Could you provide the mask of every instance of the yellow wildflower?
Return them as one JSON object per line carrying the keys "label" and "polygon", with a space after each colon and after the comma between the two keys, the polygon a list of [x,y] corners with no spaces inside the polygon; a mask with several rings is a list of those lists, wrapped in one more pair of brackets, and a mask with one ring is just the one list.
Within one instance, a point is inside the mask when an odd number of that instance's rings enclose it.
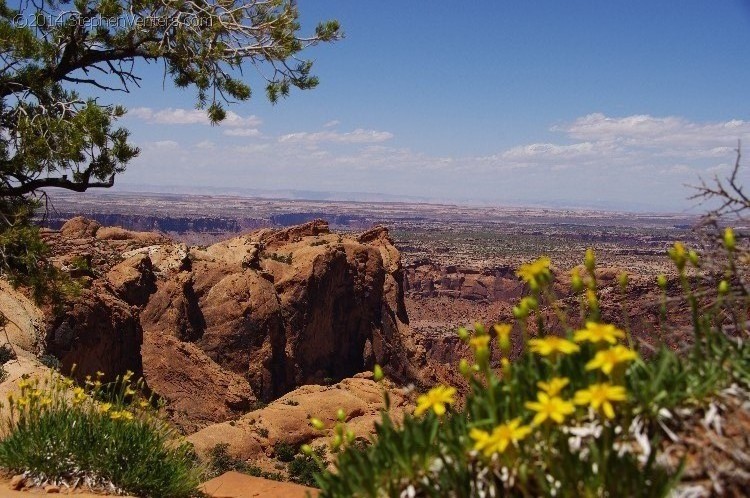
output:
{"label": "yellow wildflower", "polygon": [[590,272],[594,272],[596,265],[596,261],[595,254],[592,248],[588,248],[585,254],[584,265],[586,269]]}
{"label": "yellow wildflower", "polygon": [[136,394],[136,391],[132,389],[132,388],[128,386],[125,390],[124,393],[125,396],[132,396]]}
{"label": "yellow wildflower", "polygon": [[109,415],[111,420],[118,420],[123,417],[121,416],[123,415],[122,411],[111,411]]}
{"label": "yellow wildflower", "polygon": [[469,346],[475,351],[482,349],[487,349],[489,342],[491,338],[490,336],[485,334],[486,335],[480,335],[472,337],[469,341]]}
{"label": "yellow wildflower", "polygon": [[73,403],[76,404],[80,403],[86,399],[86,395],[84,389],[80,387],[75,387],[73,390],[74,397],[73,399]]}
{"label": "yellow wildflower", "polygon": [[100,413],[106,413],[111,409],[112,405],[111,403],[104,403],[100,404],[98,409]]}
{"label": "yellow wildflower", "polygon": [[547,336],[541,339],[530,339],[529,344],[530,350],[543,356],[548,356],[556,353],[571,354],[580,351],[580,347],[571,341],[555,336]]}
{"label": "yellow wildflower", "polygon": [[414,412],[415,416],[420,416],[427,411],[431,409],[439,416],[442,416],[446,411],[446,405],[455,403],[455,399],[456,389],[449,386],[444,386],[440,385],[432,389],[427,393],[418,397],[417,402],[417,407]]}
{"label": "yellow wildflower", "polygon": [[512,330],[512,325],[508,324],[496,324],[492,327],[498,338],[498,342],[501,350],[506,351],[510,349],[510,337]]}
{"label": "yellow wildflower", "polygon": [[141,400],[139,403],[140,408],[144,409],[148,407],[150,403],[146,400]]}
{"label": "yellow wildflower", "polygon": [[610,324],[603,324],[590,321],[586,323],[586,328],[576,331],[574,335],[573,340],[578,343],[587,341],[595,344],[605,342],[612,344],[616,344],[618,339],[622,339],[625,338],[625,333],[614,326]]}
{"label": "yellow wildflower", "polygon": [[718,287],[718,291],[720,295],[725,295],[729,293],[730,289],[729,283],[725,280],[722,280],[719,285]]}
{"label": "yellow wildflower", "polygon": [[622,345],[618,345],[609,349],[597,352],[593,359],[588,362],[585,367],[587,371],[599,369],[606,374],[610,374],[617,364],[635,360],[638,354],[634,351]]}
{"label": "yellow wildflower", "polygon": [[51,404],[53,399],[47,396],[45,396],[40,398],[39,402],[41,406],[47,406]]}
{"label": "yellow wildflower", "polygon": [[516,274],[518,276],[527,283],[536,282],[541,277],[547,277],[550,275],[549,268],[551,262],[549,257],[544,256],[531,263],[521,265]]}
{"label": "yellow wildflower", "polygon": [[729,251],[734,251],[736,248],[736,241],[734,233],[732,227],[726,227],[724,233],[723,240],[725,248]]}
{"label": "yellow wildflower", "polygon": [[575,393],[574,402],[579,405],[588,405],[597,411],[601,410],[607,418],[612,419],[615,414],[611,402],[626,401],[627,395],[625,388],[621,386],[616,386],[608,383],[591,384],[588,388],[579,391]]}
{"label": "yellow wildflower", "polygon": [[533,427],[539,425],[550,419],[556,423],[561,424],[568,415],[574,413],[575,409],[574,405],[569,401],[564,400],[560,397],[556,396],[550,396],[544,392],[537,392],[537,402],[526,402],[524,406],[528,409],[537,412],[532,422]]}
{"label": "yellow wildflower", "polygon": [[533,430],[528,426],[521,426],[521,418],[516,418],[507,423],[495,427],[491,434],[485,431],[474,428],[470,432],[470,437],[475,440],[474,449],[483,453],[486,457],[490,457],[495,453],[503,453],[510,444],[515,444],[526,437]]}
{"label": "yellow wildflower", "polygon": [[662,290],[666,290],[668,283],[667,278],[664,274],[661,274],[657,275],[657,284]]}
{"label": "yellow wildflower", "polygon": [[578,266],[571,271],[571,286],[573,291],[577,293],[583,290],[584,286],[584,283],[580,275],[580,272]]}
{"label": "yellow wildflower", "polygon": [[126,410],[122,410],[121,413],[122,418],[125,420],[132,420],[134,417],[132,413],[131,412]]}
{"label": "yellow wildflower", "polygon": [[373,375],[373,380],[376,382],[380,382],[384,377],[384,373],[381,366],[377,364],[374,366]]}
{"label": "yellow wildflower", "polygon": [[590,288],[589,288],[587,289],[586,290],[586,299],[588,304],[590,308],[598,308],[599,304],[598,301],[598,297],[596,291]]}
{"label": "yellow wildflower", "polygon": [[569,383],[569,379],[565,377],[554,377],[548,382],[541,381],[536,383],[539,388],[550,396],[555,396],[559,394],[565,386],[566,387]]}
{"label": "yellow wildflower", "polygon": [[680,242],[675,242],[672,248],[668,249],[668,254],[675,264],[680,271],[684,270],[687,260],[687,251],[684,245]]}
{"label": "yellow wildflower", "polygon": [[629,277],[627,273],[623,271],[618,274],[618,282],[622,290],[626,290],[627,287],[629,282]]}
{"label": "yellow wildflower", "polygon": [[503,375],[508,376],[512,375],[511,374],[511,362],[506,358],[501,358],[501,367]]}
{"label": "yellow wildflower", "polygon": [[27,406],[29,403],[29,399],[26,397],[20,397],[16,402],[16,404],[20,407]]}

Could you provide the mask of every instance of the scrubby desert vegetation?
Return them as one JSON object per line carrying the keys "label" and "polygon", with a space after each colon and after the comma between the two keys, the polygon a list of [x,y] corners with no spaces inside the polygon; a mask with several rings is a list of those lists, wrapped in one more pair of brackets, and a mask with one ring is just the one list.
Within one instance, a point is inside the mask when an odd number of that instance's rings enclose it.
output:
{"label": "scrubby desert vegetation", "polygon": [[[723,235],[724,263],[721,279],[708,287],[699,276],[702,263],[700,256],[679,242],[669,251],[692,319],[692,345],[683,357],[663,345],[656,351],[640,351],[626,324],[602,324],[593,250],[585,253],[585,275],[575,271],[570,283],[580,296],[580,310],[562,309],[552,290],[553,273],[545,256],[517,270],[531,292],[513,308],[516,324],[497,324],[490,329],[476,323],[473,331],[461,329],[458,337],[472,349],[475,361],[456,365],[471,388],[466,400],[459,400],[456,388],[440,384],[419,397],[413,414],[398,421],[385,412],[368,446],[347,444],[354,440],[341,421],[331,429],[313,421],[320,429],[333,431],[332,450],[340,452],[332,468],[323,468],[317,479],[324,496],[668,496],[681,491],[680,482],[687,455],[665,455],[665,442],[679,440],[678,429],[701,413],[710,425],[718,415],[716,406],[745,406],[750,388],[750,349],[746,346],[748,299],[742,292],[735,266],[739,255],[733,230],[727,228]],[[509,358],[514,327],[524,351],[515,361]],[[549,331],[541,309],[552,308],[558,327]],[[666,292],[666,278],[661,276],[653,282]],[[491,364],[492,348],[500,352],[499,363]],[[661,329],[653,334],[667,334],[666,315]],[[729,493],[741,492],[742,485],[730,485]],[[628,287],[627,274],[621,275],[620,286]]]}

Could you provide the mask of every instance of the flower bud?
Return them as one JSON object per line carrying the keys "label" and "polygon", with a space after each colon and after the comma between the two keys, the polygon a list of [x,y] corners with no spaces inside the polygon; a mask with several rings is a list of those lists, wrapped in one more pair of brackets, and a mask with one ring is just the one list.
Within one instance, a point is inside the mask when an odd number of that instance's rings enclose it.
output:
{"label": "flower bud", "polygon": [[475,356],[476,360],[481,369],[485,369],[489,363],[490,352],[489,348],[486,347],[475,350]]}
{"label": "flower bud", "polygon": [[521,306],[526,308],[530,310],[534,310],[538,308],[538,302],[534,297],[528,296],[524,297],[521,301]]}
{"label": "flower bud", "polygon": [[675,264],[680,272],[683,271],[687,261],[687,254],[686,250],[684,246],[681,242],[675,242],[672,248],[668,249],[668,254],[670,258]]}
{"label": "flower bud", "polygon": [[314,429],[319,430],[323,430],[325,427],[323,421],[318,418],[311,418],[310,420],[310,424]]}
{"label": "flower bud", "polygon": [[501,366],[502,372],[504,377],[510,377],[511,373],[511,362],[506,358],[502,358],[501,361]]}
{"label": "flower bud", "polygon": [[459,370],[462,376],[467,379],[471,376],[471,367],[468,361],[464,358],[462,358],[459,362]]}
{"label": "flower bud", "polygon": [[699,267],[700,262],[699,260],[699,256],[697,252],[691,249],[688,253],[688,259],[694,267]]}
{"label": "flower bud", "polygon": [[665,275],[661,274],[660,273],[657,277],[657,283],[659,287],[663,290],[666,290],[667,284],[667,279]]}
{"label": "flower bud", "polygon": [[725,248],[729,251],[735,251],[736,246],[735,236],[732,227],[727,227],[724,232],[723,240]]}
{"label": "flower bud", "polygon": [[499,348],[500,346],[501,351],[505,352],[509,351],[510,347],[510,335],[512,331],[512,326],[508,324],[495,324],[493,328],[498,338]]}
{"label": "flower bud", "polygon": [[719,285],[718,287],[718,291],[720,295],[725,295],[729,293],[730,289],[729,283],[725,280],[722,280]]}
{"label": "flower bud", "polygon": [[595,268],[596,264],[595,254],[592,248],[589,248],[586,250],[584,263],[585,267],[589,272],[593,272]]}
{"label": "flower bud", "polygon": [[582,291],[584,287],[584,283],[580,275],[578,268],[574,268],[571,273],[571,285],[572,289],[576,294]]}
{"label": "flower bud", "polygon": [[300,450],[304,455],[308,455],[309,456],[313,454],[313,450],[311,446],[307,444],[303,444],[300,448]]}
{"label": "flower bud", "polygon": [[384,373],[380,365],[376,364],[373,371],[373,378],[375,382],[379,382],[383,380],[384,376]]}
{"label": "flower bud", "polygon": [[468,330],[464,327],[460,327],[458,330],[458,335],[460,340],[464,342],[467,342],[469,338],[469,334]]}
{"label": "flower bud", "polygon": [[480,322],[475,322],[474,327],[475,333],[478,335],[482,335],[486,334],[486,330],[483,324],[479,323]]}
{"label": "flower bud", "polygon": [[529,313],[528,309],[524,308],[520,306],[514,306],[512,309],[513,316],[517,319],[524,319],[528,317]]}
{"label": "flower bud", "polygon": [[589,307],[593,309],[598,308],[598,297],[595,291],[591,289],[587,289],[586,292],[586,297]]}
{"label": "flower bud", "polygon": [[346,419],[346,414],[344,410],[340,408],[339,408],[337,412],[337,420],[341,421],[339,422],[344,422]]}
{"label": "flower bud", "polygon": [[336,435],[333,439],[331,443],[331,447],[333,451],[337,451],[341,446],[343,442],[343,439],[341,435]]}
{"label": "flower bud", "polygon": [[627,288],[629,282],[629,278],[627,273],[623,271],[618,276],[618,281],[620,286],[623,291]]}
{"label": "flower bud", "polygon": [[528,282],[529,284],[530,289],[535,292],[539,290],[540,286],[537,280],[535,279]]}
{"label": "flower bud", "polygon": [[345,436],[347,443],[351,444],[354,440],[355,440],[356,436],[353,430],[349,429],[348,431],[347,429]]}

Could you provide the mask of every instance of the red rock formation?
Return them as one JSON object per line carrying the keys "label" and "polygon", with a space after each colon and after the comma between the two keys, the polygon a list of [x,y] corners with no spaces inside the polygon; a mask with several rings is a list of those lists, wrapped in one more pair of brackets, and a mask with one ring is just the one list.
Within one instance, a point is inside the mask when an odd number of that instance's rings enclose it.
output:
{"label": "red rock formation", "polygon": [[81,376],[100,370],[112,377],[129,369],[143,375],[150,387],[167,400],[174,419],[187,431],[209,423],[226,420],[245,411],[257,399],[272,400],[301,385],[337,381],[372,368],[377,361],[396,377],[413,379],[417,374],[410,361],[419,349],[411,342],[403,299],[401,259],[384,228],[370,230],[357,239],[329,233],[327,224],[320,220],[282,230],[263,229],[200,249],[170,242],[159,235],[103,227],[78,217],[47,236],[63,265],[71,253],[86,254],[92,265],[89,288],[48,325],[47,350],[61,358],[65,369],[76,363]]}
{"label": "red rock formation", "polygon": [[459,298],[482,302],[511,301],[516,300],[522,296],[524,291],[523,285],[510,267],[502,267],[482,269],[452,266],[443,266],[427,261],[420,261],[406,267],[404,282],[404,290],[409,296],[426,298],[437,297],[443,297]]}

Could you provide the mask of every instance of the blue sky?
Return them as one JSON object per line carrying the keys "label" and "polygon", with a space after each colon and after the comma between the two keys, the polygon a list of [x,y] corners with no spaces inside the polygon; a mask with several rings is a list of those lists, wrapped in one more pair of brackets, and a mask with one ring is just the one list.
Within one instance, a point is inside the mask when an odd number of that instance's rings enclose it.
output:
{"label": "blue sky", "polygon": [[[194,93],[162,85],[160,66],[141,66],[147,83],[129,95],[107,95],[106,101],[124,103],[132,110],[123,122],[144,152],[118,180],[123,186],[138,184],[388,193],[444,201],[518,205],[541,204],[643,210],[681,211],[691,206],[684,184],[729,171],[738,138],[750,145],[750,1],[603,1],[357,2],[341,0],[299,0],[304,26],[310,30],[318,19],[337,18],[342,24],[347,38],[335,44],[308,50],[322,84],[313,91],[297,91],[273,107],[265,99],[260,79],[249,69],[247,75],[256,92],[252,100],[231,107],[234,114],[222,127],[209,127],[194,110]],[[742,177],[750,184],[747,166]]]}

